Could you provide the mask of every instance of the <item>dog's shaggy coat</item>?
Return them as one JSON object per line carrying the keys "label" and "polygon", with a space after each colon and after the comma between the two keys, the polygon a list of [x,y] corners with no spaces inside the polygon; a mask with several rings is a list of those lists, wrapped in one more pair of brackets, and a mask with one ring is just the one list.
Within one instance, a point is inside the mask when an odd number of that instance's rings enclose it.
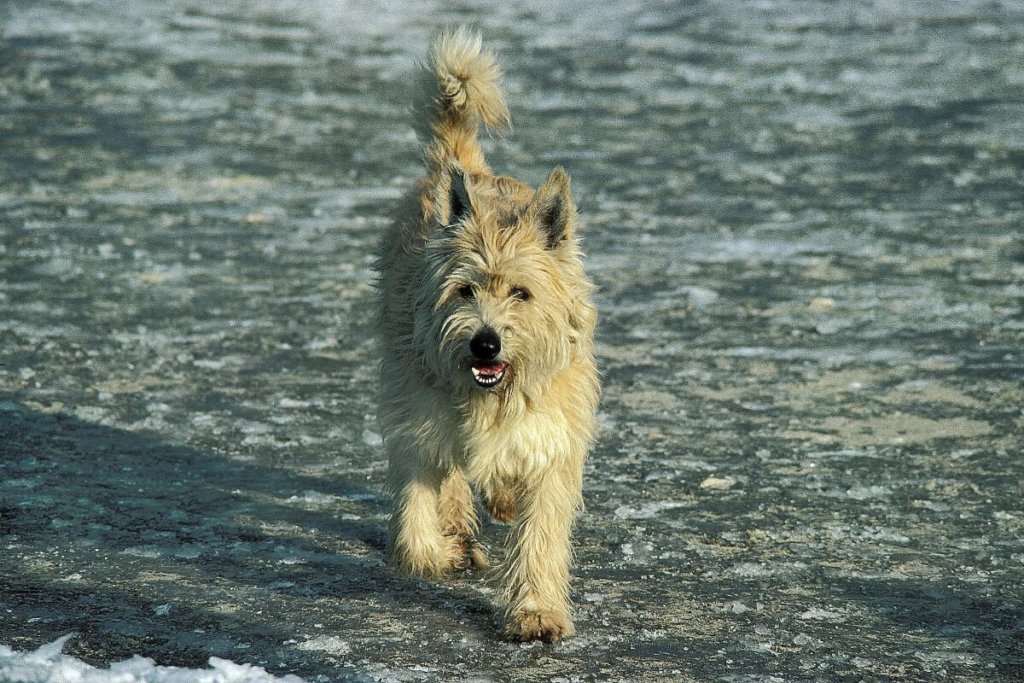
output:
{"label": "dog's shaggy coat", "polygon": [[481,123],[493,131],[509,125],[509,113],[499,85],[500,73],[492,54],[482,49],[479,37],[463,30],[444,35],[434,44],[417,107],[426,171],[381,242],[379,320],[382,344],[380,423],[388,458],[388,483],[394,499],[390,561],[400,570],[429,578],[459,567],[485,568],[489,564],[476,538],[479,525],[470,484],[478,490],[493,517],[513,524],[499,571],[507,637],[514,639],[555,641],[573,632],[569,596],[572,524],[580,508],[583,464],[594,435],[599,386],[592,345],[596,315],[576,240],[577,219],[567,174],[558,167],[536,191],[513,178],[496,176],[486,162],[477,135]]}

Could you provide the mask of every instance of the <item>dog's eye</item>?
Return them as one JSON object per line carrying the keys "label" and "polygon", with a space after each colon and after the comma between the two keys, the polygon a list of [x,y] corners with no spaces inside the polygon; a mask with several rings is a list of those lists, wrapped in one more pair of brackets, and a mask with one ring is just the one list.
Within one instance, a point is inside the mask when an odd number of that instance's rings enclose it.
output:
{"label": "dog's eye", "polygon": [[475,298],[475,293],[474,288],[470,285],[463,285],[458,288],[458,293],[460,297],[467,300],[471,300]]}
{"label": "dog's eye", "polygon": [[521,301],[526,301],[530,299],[531,295],[529,291],[524,288],[520,287],[513,287],[511,291],[511,296]]}

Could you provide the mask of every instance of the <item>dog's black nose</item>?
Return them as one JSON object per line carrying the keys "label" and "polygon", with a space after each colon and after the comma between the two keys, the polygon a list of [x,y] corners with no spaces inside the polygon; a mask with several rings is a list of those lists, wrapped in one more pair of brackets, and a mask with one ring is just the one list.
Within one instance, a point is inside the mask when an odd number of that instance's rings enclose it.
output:
{"label": "dog's black nose", "polygon": [[497,357],[501,350],[501,342],[499,337],[495,331],[489,328],[486,328],[475,335],[470,342],[470,349],[474,357],[479,360],[487,361],[492,360]]}

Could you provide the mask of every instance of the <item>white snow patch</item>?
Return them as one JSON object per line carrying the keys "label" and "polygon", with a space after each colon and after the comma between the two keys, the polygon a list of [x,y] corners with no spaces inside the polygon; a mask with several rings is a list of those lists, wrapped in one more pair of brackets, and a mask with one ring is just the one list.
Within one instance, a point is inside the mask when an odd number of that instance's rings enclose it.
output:
{"label": "white snow patch", "polygon": [[729,608],[732,613],[737,614],[742,614],[753,610],[749,607],[741,601],[737,600],[730,603]]}
{"label": "white snow patch", "polygon": [[327,338],[311,340],[305,344],[305,349],[315,351],[336,348],[339,346],[339,342],[337,338],[333,337],[329,337]]}
{"label": "white snow patch", "polygon": [[833,611],[815,607],[807,610],[800,614],[798,618],[805,620],[841,621],[845,619],[845,614],[841,612]]}
{"label": "white snow patch", "polygon": [[689,506],[688,504],[674,501],[655,501],[638,507],[630,506],[620,506],[614,511],[614,515],[620,519],[651,519],[656,517],[661,511],[680,508]]}
{"label": "white snow patch", "polygon": [[695,286],[686,286],[679,289],[680,293],[684,294],[695,309],[704,309],[715,303],[719,298],[719,294],[712,290],[706,288]]}
{"label": "white snow patch", "polygon": [[242,433],[252,435],[261,435],[270,433],[272,428],[267,424],[255,421],[247,420],[241,420],[237,423],[239,428]]}
{"label": "white snow patch", "polygon": [[279,400],[278,406],[282,408],[308,408],[314,405],[314,401],[294,399],[285,397]]}
{"label": "white snow patch", "polygon": [[310,490],[304,492],[300,495],[293,495],[288,498],[286,502],[291,503],[301,503],[321,506],[333,504],[343,499],[338,496],[318,492]]}
{"label": "white snow patch", "polygon": [[287,675],[282,678],[274,676],[261,667],[236,663],[215,657],[209,658],[209,669],[190,669],[157,665],[153,660],[136,655],[128,660],[111,664],[109,669],[99,669],[68,655],[62,654],[63,647],[74,634],[68,634],[31,652],[21,652],[0,644],[0,680],[10,683],[51,683],[61,681],[73,681],[77,683],[304,683],[303,679],[293,675]]}
{"label": "white snow patch", "polygon": [[744,562],[736,565],[729,570],[730,573],[736,576],[748,578],[768,576],[772,575],[774,571],[768,567],[763,565],[751,562]]}
{"label": "white snow patch", "polygon": [[846,496],[855,500],[866,500],[874,498],[881,498],[886,497],[892,494],[892,490],[888,487],[876,485],[870,486],[856,486],[851,488],[846,491]]}
{"label": "white snow patch", "polygon": [[737,482],[734,478],[728,476],[722,477],[711,476],[705,479],[700,483],[699,488],[706,490],[728,490],[734,486]]}
{"label": "white snow patch", "polygon": [[367,446],[378,447],[383,444],[383,440],[379,432],[368,428],[363,430],[362,440]]}
{"label": "white snow patch", "polygon": [[942,652],[923,652],[919,651],[913,655],[918,659],[927,663],[943,665],[955,664],[966,665],[977,665],[981,664],[980,658],[975,654],[971,652],[960,651]]}
{"label": "white snow patch", "polygon": [[319,635],[306,641],[297,645],[297,649],[312,652],[322,652],[331,655],[340,656],[349,654],[351,651],[351,647],[347,642],[336,636]]}

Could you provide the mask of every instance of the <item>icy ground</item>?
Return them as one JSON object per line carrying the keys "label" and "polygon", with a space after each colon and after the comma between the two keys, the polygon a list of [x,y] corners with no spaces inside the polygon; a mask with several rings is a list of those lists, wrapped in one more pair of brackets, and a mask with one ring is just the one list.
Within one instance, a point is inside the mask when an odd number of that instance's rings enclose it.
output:
{"label": "icy ground", "polygon": [[[0,6],[0,656],[7,668],[32,657],[93,676],[300,676],[308,681],[1020,681],[1024,667],[1024,107],[1024,6],[1017,2],[741,1],[578,3],[403,3],[329,0],[5,0]],[[558,163],[569,169],[584,221],[588,267],[600,289],[601,436],[588,465],[574,579],[578,636],[558,646],[513,645],[496,638],[490,584],[474,575],[423,583],[396,576],[383,564],[387,507],[374,403],[375,349],[370,330],[372,248],[392,203],[420,171],[406,115],[413,65],[440,26],[467,22],[479,27],[503,59],[515,131],[489,143],[494,167],[536,184]],[[485,536],[495,545],[505,530],[489,523]]]}

